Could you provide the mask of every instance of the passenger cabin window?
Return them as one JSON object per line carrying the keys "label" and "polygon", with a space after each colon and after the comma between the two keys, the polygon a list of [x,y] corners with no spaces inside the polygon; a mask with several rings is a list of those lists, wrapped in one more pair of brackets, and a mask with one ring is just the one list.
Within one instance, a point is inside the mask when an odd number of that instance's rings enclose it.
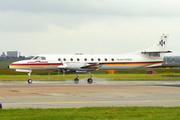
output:
{"label": "passenger cabin window", "polygon": [[107,61],[107,58],[105,58],[105,61]]}
{"label": "passenger cabin window", "polygon": [[80,61],[79,57],[78,59],[77,57],[77,61]]}
{"label": "passenger cabin window", "polygon": [[101,61],[100,57],[99,59],[98,57],[98,61]]}
{"label": "passenger cabin window", "polygon": [[113,61],[114,61],[114,58],[110,59]]}
{"label": "passenger cabin window", "polygon": [[69,59],[72,61],[73,61],[73,58]]}
{"label": "passenger cabin window", "polygon": [[58,57],[58,61],[61,61],[60,57],[59,59]]}
{"label": "passenger cabin window", "polygon": [[62,59],[65,61],[66,61],[66,58]]}
{"label": "passenger cabin window", "polygon": [[85,58],[84,61],[87,61],[87,58]]}
{"label": "passenger cabin window", "polygon": [[92,59],[91,57],[91,61],[94,61],[93,57]]}

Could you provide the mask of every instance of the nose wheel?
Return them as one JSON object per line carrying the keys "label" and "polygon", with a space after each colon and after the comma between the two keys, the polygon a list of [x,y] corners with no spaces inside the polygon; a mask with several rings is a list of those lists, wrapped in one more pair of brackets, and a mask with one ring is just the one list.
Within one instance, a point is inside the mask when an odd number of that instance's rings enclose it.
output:
{"label": "nose wheel", "polygon": [[28,83],[31,84],[32,83],[32,79],[28,79]]}

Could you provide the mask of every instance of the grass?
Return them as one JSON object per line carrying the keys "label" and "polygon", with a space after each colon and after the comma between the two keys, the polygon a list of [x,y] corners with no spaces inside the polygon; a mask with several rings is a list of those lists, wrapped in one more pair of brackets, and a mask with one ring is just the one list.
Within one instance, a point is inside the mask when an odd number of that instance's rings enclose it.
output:
{"label": "grass", "polygon": [[[146,74],[146,70],[148,69],[127,70],[117,70],[115,74],[106,74],[106,71],[101,70],[99,71],[92,71],[93,80],[149,80],[153,81],[158,80],[180,80],[180,69],[170,69],[154,68],[154,69],[156,72],[156,74]],[[33,80],[74,80],[75,76],[75,74],[74,73],[70,74],[66,74],[63,76],[62,74],[58,75],[58,73],[53,71],[44,70],[38,71],[39,70],[34,70],[31,75]],[[28,73],[19,72],[15,72],[17,71],[6,68],[1,68],[0,71],[0,81],[20,81],[24,80],[25,81],[29,78],[27,74]],[[87,74],[79,74],[79,79],[86,79],[90,76]]]}
{"label": "grass", "polygon": [[[93,80],[107,80],[118,81],[129,80],[133,81],[139,80],[137,81],[146,80],[152,81],[161,80],[180,80],[180,74],[175,74],[175,73],[173,74],[152,74],[154,75],[148,74],[92,74],[93,78]],[[47,81],[48,80],[62,80],[60,81],[67,80],[74,80],[75,76],[75,74],[69,74],[65,75],[33,75],[31,76],[33,80]],[[28,75],[0,75],[0,81],[26,81],[28,79]],[[88,74],[80,74],[79,77],[80,80],[84,79],[86,80],[89,76]]]}
{"label": "grass", "polygon": [[26,109],[4,109],[0,110],[0,119],[3,120],[22,120],[26,119],[31,120],[54,120],[58,119],[69,120],[90,120],[94,119],[99,120],[107,120],[111,119],[116,120],[122,120],[126,119],[131,120],[145,120],[143,119],[150,120],[175,120],[180,119],[180,107],[86,107],[84,108],[70,108],[50,109],[34,109],[30,108]]}

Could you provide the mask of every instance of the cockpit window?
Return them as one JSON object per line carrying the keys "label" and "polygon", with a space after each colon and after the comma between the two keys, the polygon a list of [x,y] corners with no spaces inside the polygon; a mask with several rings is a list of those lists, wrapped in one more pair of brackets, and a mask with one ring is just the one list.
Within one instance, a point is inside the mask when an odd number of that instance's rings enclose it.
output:
{"label": "cockpit window", "polygon": [[32,60],[36,60],[40,57],[38,56],[34,56],[36,57],[32,58]]}
{"label": "cockpit window", "polygon": [[33,60],[46,60],[46,57],[40,56],[35,56],[35,57],[31,59]]}

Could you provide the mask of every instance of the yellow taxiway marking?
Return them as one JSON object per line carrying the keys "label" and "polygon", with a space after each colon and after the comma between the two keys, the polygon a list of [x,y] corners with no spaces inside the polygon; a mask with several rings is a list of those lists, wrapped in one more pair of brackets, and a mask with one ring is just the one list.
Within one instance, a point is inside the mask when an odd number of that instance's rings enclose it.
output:
{"label": "yellow taxiway marking", "polygon": [[71,104],[86,103],[137,103],[141,102],[144,103],[148,103],[153,102],[151,103],[156,102],[180,102],[180,100],[147,100],[143,101],[81,101],[77,102],[79,101],[75,102],[36,102],[22,103],[3,103],[1,104],[6,105],[21,104]]}

